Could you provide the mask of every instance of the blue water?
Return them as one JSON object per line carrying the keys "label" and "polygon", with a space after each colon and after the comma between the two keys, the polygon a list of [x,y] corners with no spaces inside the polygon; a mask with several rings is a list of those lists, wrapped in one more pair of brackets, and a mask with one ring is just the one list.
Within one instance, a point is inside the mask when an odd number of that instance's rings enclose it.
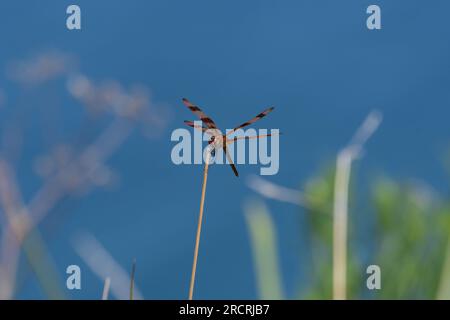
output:
{"label": "blue water", "polygon": [[[183,126],[183,120],[194,118],[179,100],[185,96],[202,106],[221,127],[229,128],[248,119],[269,105],[276,105],[276,110],[260,123],[260,127],[279,128],[284,134],[280,140],[280,172],[269,180],[295,188],[332,161],[337,151],[347,143],[355,130],[371,109],[383,111],[384,120],[379,130],[367,145],[365,157],[359,162],[357,175],[362,187],[379,174],[405,180],[416,179],[427,181],[439,194],[448,193],[448,178],[445,174],[443,159],[450,146],[450,26],[448,22],[449,1],[375,1],[382,8],[382,30],[370,31],[366,28],[366,8],[374,1],[293,1],[199,1],[163,0],[103,1],[75,1],[82,9],[82,31],[68,31],[65,27],[65,9],[72,1],[16,1],[0,2],[0,69],[5,70],[9,61],[26,57],[49,48],[70,53],[77,57],[80,70],[97,81],[107,78],[117,79],[126,86],[138,82],[150,88],[155,101],[167,106],[172,115],[162,137],[150,141],[136,132],[108,163],[120,174],[120,185],[112,190],[99,190],[84,198],[69,199],[40,226],[63,280],[67,264],[79,264],[83,271],[83,290],[67,293],[70,298],[99,298],[103,282],[94,276],[73,250],[70,237],[80,229],[93,233],[125,269],[129,269],[133,258],[137,260],[136,282],[147,299],[185,298],[187,294],[201,185],[201,166],[174,166],[170,160],[170,135],[173,129]],[[244,201],[257,196],[245,184],[245,176],[259,173],[258,166],[238,166],[242,178],[236,179],[229,168],[216,165],[210,172],[196,287],[196,298],[258,298],[248,235],[242,210]],[[294,206],[268,201],[278,231],[284,289],[289,297],[294,294],[300,280],[306,283],[308,264],[302,243],[307,243],[305,221],[302,210]],[[30,126],[21,161],[18,165],[20,182],[26,197],[30,197],[40,184],[30,169],[31,157],[42,147],[37,126]],[[77,127],[77,115],[71,109],[75,102],[62,94],[59,113],[66,119],[59,130],[70,132]],[[35,281],[28,278],[17,294],[21,298],[43,298]],[[22,92],[1,72],[0,83],[11,102],[18,100]],[[29,124],[45,105],[40,103],[25,117]],[[60,92],[64,87],[53,83],[48,91]],[[370,190],[365,187],[358,191],[363,195]],[[21,274],[28,273],[25,263]],[[59,220],[56,228],[50,221]]]}

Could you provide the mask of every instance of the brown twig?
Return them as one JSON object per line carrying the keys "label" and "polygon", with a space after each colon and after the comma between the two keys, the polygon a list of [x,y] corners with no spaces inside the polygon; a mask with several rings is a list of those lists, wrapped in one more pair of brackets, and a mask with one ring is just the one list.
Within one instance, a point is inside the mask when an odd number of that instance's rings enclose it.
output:
{"label": "brown twig", "polygon": [[210,153],[208,152],[205,163],[203,177],[202,191],[201,195],[199,215],[197,229],[195,246],[194,253],[193,264],[192,268],[190,284],[189,293],[189,300],[193,300],[193,295],[195,280],[196,271],[197,265],[198,254],[202,225],[203,213],[204,209],[204,205],[206,190],[207,179],[209,164],[210,157]]}

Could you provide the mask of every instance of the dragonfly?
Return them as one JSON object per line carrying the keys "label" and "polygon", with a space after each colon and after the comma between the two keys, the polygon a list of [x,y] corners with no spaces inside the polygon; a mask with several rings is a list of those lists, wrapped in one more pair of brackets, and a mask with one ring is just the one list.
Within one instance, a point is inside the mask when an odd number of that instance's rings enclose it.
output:
{"label": "dragonfly", "polygon": [[222,149],[226,156],[229,164],[237,178],[239,174],[228,151],[227,146],[235,141],[245,139],[245,140],[256,139],[272,136],[272,134],[267,134],[251,136],[245,136],[229,138],[229,136],[237,130],[252,124],[261,119],[274,110],[274,107],[268,108],[249,120],[234,128],[225,134],[222,134],[213,120],[202,111],[198,106],[193,104],[188,99],[184,98],[182,100],[185,106],[190,110],[202,121],[202,125],[197,124],[192,121],[184,121],[186,125],[211,135],[208,145],[212,147],[211,154],[214,158],[215,154],[215,151]]}

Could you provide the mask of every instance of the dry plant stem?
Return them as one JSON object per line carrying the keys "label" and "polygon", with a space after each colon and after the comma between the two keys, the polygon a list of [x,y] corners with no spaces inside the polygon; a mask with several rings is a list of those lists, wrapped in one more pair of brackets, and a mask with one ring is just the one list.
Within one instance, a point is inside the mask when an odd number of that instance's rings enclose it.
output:
{"label": "dry plant stem", "polygon": [[343,300],[347,298],[346,276],[347,268],[347,240],[348,218],[348,204],[349,186],[352,162],[359,157],[367,140],[373,135],[378,128],[382,120],[382,114],[376,111],[372,111],[355,133],[349,145],[340,151],[337,157],[334,191],[333,226],[333,299],[338,300]]}
{"label": "dry plant stem", "polygon": [[[85,170],[80,176],[85,182],[89,175],[105,163],[130,135],[132,131],[131,123],[127,119],[117,118],[112,121],[99,135],[92,143],[83,149],[77,157],[71,163],[81,163],[85,166]],[[65,189],[61,187],[60,176],[57,175],[48,179],[37,193],[33,197],[28,206],[32,219],[33,226],[38,225],[56,205],[58,201],[62,199],[67,193]]]}
{"label": "dry plant stem", "polygon": [[352,158],[347,149],[339,153],[337,160],[334,193],[334,199],[333,235],[333,299],[338,300],[346,300],[346,272],[347,268],[346,264],[347,258],[347,235],[348,213],[348,192]]}
{"label": "dry plant stem", "polygon": [[64,297],[64,293],[60,288],[57,280],[54,276],[56,273],[53,262],[43,241],[37,229],[32,232],[28,232],[26,227],[29,225],[29,213],[23,203],[21,194],[14,174],[8,163],[4,160],[0,158],[0,201],[4,210],[8,223],[4,232],[5,235],[4,239],[11,241],[12,246],[8,246],[2,247],[0,258],[0,268],[3,271],[0,280],[0,299],[8,299],[12,298],[15,288],[15,284],[20,245],[22,245],[28,261],[37,279],[49,298],[56,299],[60,299]]}
{"label": "dry plant stem", "polygon": [[[114,297],[119,300],[128,300],[130,297],[130,273],[122,267],[98,240],[92,235],[86,232],[82,232],[74,237],[72,244],[76,252],[95,275],[102,280],[108,278],[112,279],[109,290]],[[133,288],[133,299],[143,300],[143,295],[134,281]]]}
{"label": "dry plant stem", "polygon": [[130,300],[133,300],[134,298],[134,284],[136,264],[136,260],[133,260],[131,275],[130,280]]}
{"label": "dry plant stem", "polygon": [[447,245],[446,252],[442,268],[436,299],[439,300],[449,300],[450,298],[450,236],[447,243]]}
{"label": "dry plant stem", "polygon": [[108,277],[105,279],[104,286],[102,296],[102,300],[108,300],[110,285],[111,281],[110,277]]}
{"label": "dry plant stem", "polygon": [[189,300],[193,300],[193,293],[194,289],[195,279],[197,264],[198,252],[199,248],[202,223],[204,207],[204,203],[206,190],[207,179],[208,171],[210,156],[209,152],[208,152],[205,163],[203,176],[203,180],[201,197],[199,215],[196,238],[194,253],[193,263],[190,283],[189,296]]}
{"label": "dry plant stem", "polygon": [[311,208],[310,207],[307,195],[297,190],[278,185],[274,183],[260,177],[256,175],[254,175],[247,179],[247,185],[256,192],[262,195],[267,198],[277,200],[283,202],[289,203],[307,208]]}
{"label": "dry plant stem", "polygon": [[[17,250],[20,234],[20,225],[19,221],[23,220],[22,207],[22,200],[18,191],[15,179],[9,165],[4,159],[0,159],[0,201],[6,220],[2,227],[2,236],[0,254],[0,300],[11,299],[15,286],[14,281],[16,277],[17,265],[19,258],[19,251]],[[6,246],[5,243],[11,243],[11,246]]]}
{"label": "dry plant stem", "polygon": [[[56,204],[65,194],[64,190],[59,183],[58,177],[48,179],[27,206],[21,202],[21,207],[28,213],[26,223],[20,223],[20,236],[18,237],[11,224],[4,230],[2,238],[2,252],[0,261],[4,264],[8,261],[9,267],[2,266],[0,274],[2,281],[8,289],[4,292],[0,291],[0,297],[7,298],[11,298],[12,292],[15,285],[15,275],[18,263],[19,251],[23,241],[31,230],[40,223]],[[87,175],[96,169],[98,165],[105,162],[117,148],[121,145],[131,132],[131,127],[129,121],[125,119],[119,118],[113,121],[98,137],[92,144],[86,147],[76,161],[82,161],[88,165],[86,170]],[[6,190],[12,186],[9,184],[5,189]],[[2,161],[2,163],[8,164]]]}

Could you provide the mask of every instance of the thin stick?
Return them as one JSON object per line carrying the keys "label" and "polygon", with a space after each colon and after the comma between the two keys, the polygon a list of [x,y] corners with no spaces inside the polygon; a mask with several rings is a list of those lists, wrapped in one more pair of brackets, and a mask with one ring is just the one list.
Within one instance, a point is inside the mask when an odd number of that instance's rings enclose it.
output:
{"label": "thin stick", "polygon": [[[76,252],[80,257],[96,276],[104,281],[108,276],[111,280],[110,285],[110,294],[119,300],[128,300],[130,297],[130,271],[123,268],[100,242],[92,235],[86,232],[82,232],[74,237],[73,242],[73,246]],[[137,285],[136,281],[134,281],[133,288],[133,299],[142,300],[143,296]]]}
{"label": "thin stick", "polygon": [[441,273],[436,299],[439,300],[449,300],[450,298],[450,237],[448,240],[445,257]]}
{"label": "thin stick", "polygon": [[134,281],[135,276],[136,262],[135,258],[133,261],[131,274],[130,285],[130,300],[133,300],[134,298],[134,285],[135,279]]}
{"label": "thin stick", "polygon": [[108,300],[110,285],[111,281],[110,277],[108,277],[105,279],[104,286],[102,296],[102,300]]}
{"label": "thin stick", "polygon": [[346,149],[338,155],[336,169],[334,193],[334,201],[333,236],[333,299],[338,300],[346,300],[346,274],[347,268],[346,264],[347,258],[347,240],[348,206],[348,194],[352,157]]}
{"label": "thin stick", "polygon": [[377,129],[382,121],[382,114],[376,111],[372,111],[359,128],[353,137],[349,145],[340,151],[337,157],[334,190],[333,217],[333,299],[338,300],[345,300],[347,297],[347,248],[348,210],[349,187],[352,162],[359,157],[363,150],[364,145]]}
{"label": "thin stick", "polygon": [[204,204],[206,189],[208,170],[210,157],[210,153],[208,152],[205,163],[203,176],[203,180],[201,197],[199,215],[196,238],[193,263],[190,283],[189,296],[189,300],[193,300],[193,295],[195,280],[196,271],[198,254],[200,239],[202,224]]}

